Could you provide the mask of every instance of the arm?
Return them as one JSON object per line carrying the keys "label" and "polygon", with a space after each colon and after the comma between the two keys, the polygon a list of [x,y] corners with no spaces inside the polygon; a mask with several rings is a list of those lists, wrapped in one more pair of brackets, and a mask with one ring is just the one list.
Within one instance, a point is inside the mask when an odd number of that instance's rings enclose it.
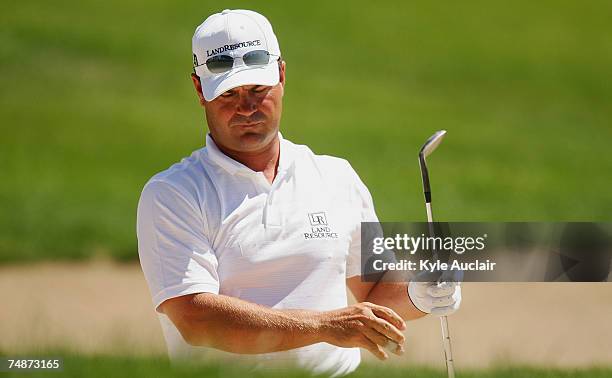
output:
{"label": "arm", "polygon": [[417,280],[406,282],[394,282],[390,280],[384,281],[384,277],[376,283],[362,282],[360,276],[355,276],[347,279],[347,284],[358,301],[365,300],[394,309],[404,320],[413,320],[429,314],[444,316],[454,313],[460,306],[462,297],[460,284],[457,278],[440,283],[434,282],[421,282]]}
{"label": "arm", "polygon": [[312,311],[298,310],[277,310],[245,301],[237,298],[209,293],[200,293],[173,298],[166,301],[160,305],[160,310],[166,314],[173,322],[187,343],[196,346],[207,346],[234,353],[266,353],[291,349],[323,341],[319,330],[321,326],[316,313]]}
{"label": "arm", "polygon": [[[207,346],[230,352],[247,354],[277,352],[321,342],[325,342],[342,347],[359,347],[367,349],[381,359],[387,359],[387,355],[382,349],[390,339],[401,345],[405,338],[397,328],[404,329],[403,321],[391,310],[369,303],[361,303],[341,309],[323,312],[302,310],[279,310],[251,303],[237,298],[209,293],[199,293],[168,299],[160,305],[160,310],[168,316],[188,343],[195,346]],[[399,348],[395,353],[402,354],[404,349]]]}
{"label": "arm", "polygon": [[361,276],[354,276],[347,279],[347,285],[355,297],[358,302],[365,301],[371,302],[383,306],[393,309],[403,320],[413,320],[428,315],[416,308],[409,297],[407,287],[409,283],[403,282],[383,282],[383,278],[377,282],[362,282]]}
{"label": "arm", "polygon": [[[361,275],[362,269],[361,263],[362,257],[361,249],[362,243],[368,247],[376,237],[382,236],[383,232],[374,209],[374,204],[370,192],[349,164],[348,169],[351,185],[350,195],[356,207],[359,208],[359,226],[355,228],[352,234],[352,239],[347,260],[347,275],[346,284],[358,302],[367,301],[393,309],[403,320],[410,320],[422,317],[426,315],[415,307],[408,295],[407,284],[400,279],[387,276],[388,272],[376,282],[364,282]],[[363,230],[361,222],[371,223]]]}

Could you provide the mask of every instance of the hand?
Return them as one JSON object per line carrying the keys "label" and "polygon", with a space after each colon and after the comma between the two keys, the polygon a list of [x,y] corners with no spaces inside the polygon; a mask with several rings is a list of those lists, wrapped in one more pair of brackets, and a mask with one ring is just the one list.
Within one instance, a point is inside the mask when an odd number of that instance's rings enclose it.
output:
{"label": "hand", "polygon": [[460,306],[462,297],[460,284],[459,282],[449,281],[439,283],[435,282],[426,282],[410,281],[408,285],[408,293],[411,300],[415,307],[422,312],[439,316],[446,316],[455,312]]}
{"label": "hand", "polygon": [[403,354],[405,337],[400,330],[406,330],[405,322],[392,309],[367,302],[363,302],[342,309],[320,313],[321,328],[326,342],[341,347],[360,347],[366,349],[382,360],[388,359],[388,354],[384,351],[394,347],[393,353],[399,355]]}

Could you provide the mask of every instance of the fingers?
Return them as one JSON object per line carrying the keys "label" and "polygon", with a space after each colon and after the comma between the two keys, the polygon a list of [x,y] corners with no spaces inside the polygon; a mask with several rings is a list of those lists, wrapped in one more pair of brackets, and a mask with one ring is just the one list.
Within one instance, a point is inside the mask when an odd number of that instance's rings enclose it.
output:
{"label": "fingers", "polygon": [[447,296],[438,298],[432,298],[432,308],[449,306],[453,304],[454,304],[455,300],[452,295]]}
{"label": "fingers", "polygon": [[453,306],[447,306],[445,307],[437,307],[432,309],[431,314],[431,315],[438,316],[446,316],[450,315],[456,311],[456,308]]}
{"label": "fingers", "polygon": [[[410,281],[408,291],[411,301],[417,309],[425,313],[440,314],[452,313],[458,309],[461,298],[461,288],[460,283],[450,281],[438,283],[430,282],[426,283],[414,282]],[[433,311],[438,308],[445,308],[448,307],[450,308]]]}
{"label": "fingers", "polygon": [[388,358],[388,353],[393,353],[399,355],[404,353],[403,345],[405,340],[404,335],[397,328],[405,329],[405,322],[396,312],[389,308],[371,303],[365,302],[360,304],[362,315],[359,320],[362,325],[361,329],[362,335],[369,341],[365,347],[378,357],[382,359]]}
{"label": "fingers", "polygon": [[383,348],[387,354],[392,353],[397,355],[400,356],[404,354],[404,347],[392,341],[389,341],[387,345]]}
{"label": "fingers", "polygon": [[383,319],[389,322],[399,329],[404,331],[406,328],[405,322],[396,312],[391,309],[387,307],[372,304],[371,307],[372,312],[378,317]]}
{"label": "fingers", "polygon": [[443,297],[452,295],[456,289],[458,284],[454,282],[443,282],[439,284],[433,284],[427,288],[427,292],[430,296],[435,297]]}
{"label": "fingers", "polygon": [[389,353],[393,353],[397,355],[402,355],[404,352],[403,345],[398,344],[376,331],[366,326],[364,326],[362,333],[370,340],[377,344],[384,350]]}
{"label": "fingers", "polygon": [[377,344],[364,335],[362,339],[362,347],[368,350],[369,351],[378,358],[382,360],[384,360],[388,359],[388,354],[383,350],[381,346]]}
{"label": "fingers", "polygon": [[364,324],[364,325],[369,327],[386,337],[390,339],[398,344],[403,345],[405,338],[403,334],[392,324],[381,318],[366,318],[361,320]]}
{"label": "fingers", "polygon": [[459,286],[452,296],[446,297],[443,300],[445,301],[439,306],[437,306],[432,309],[431,314],[437,316],[445,316],[450,315],[456,311],[460,306],[462,298],[461,293],[460,287]]}

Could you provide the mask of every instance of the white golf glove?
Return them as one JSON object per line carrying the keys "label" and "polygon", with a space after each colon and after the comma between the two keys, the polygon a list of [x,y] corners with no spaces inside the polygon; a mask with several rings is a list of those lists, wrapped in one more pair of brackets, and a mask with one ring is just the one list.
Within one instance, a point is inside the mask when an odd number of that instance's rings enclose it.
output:
{"label": "white golf glove", "polygon": [[440,283],[434,282],[426,282],[410,281],[408,285],[408,294],[414,306],[422,312],[438,316],[445,316],[454,313],[460,306],[462,297],[461,292],[460,282],[449,281]]}

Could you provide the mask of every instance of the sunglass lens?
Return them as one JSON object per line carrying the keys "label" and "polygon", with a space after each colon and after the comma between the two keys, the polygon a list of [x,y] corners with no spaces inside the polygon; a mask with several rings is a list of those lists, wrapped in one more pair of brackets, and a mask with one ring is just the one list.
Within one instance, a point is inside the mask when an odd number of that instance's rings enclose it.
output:
{"label": "sunglass lens", "polygon": [[255,50],[246,53],[243,57],[243,62],[244,60],[245,65],[249,66],[260,65],[265,65],[269,63],[269,53],[264,50]]}
{"label": "sunglass lens", "polygon": [[228,71],[232,69],[234,60],[233,57],[226,55],[218,55],[208,59],[206,62],[206,65],[209,71],[213,73],[222,73]]}

